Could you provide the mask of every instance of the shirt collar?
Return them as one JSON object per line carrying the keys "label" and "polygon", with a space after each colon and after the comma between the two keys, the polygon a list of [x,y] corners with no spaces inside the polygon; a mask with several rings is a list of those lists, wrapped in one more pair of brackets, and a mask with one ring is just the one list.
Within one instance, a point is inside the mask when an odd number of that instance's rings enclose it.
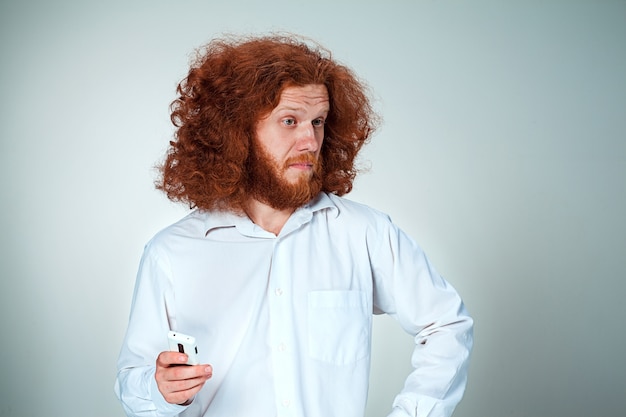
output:
{"label": "shirt collar", "polygon": [[296,213],[300,211],[306,211],[312,213],[323,210],[327,209],[333,212],[335,218],[339,215],[339,209],[328,195],[328,194],[322,192],[318,194],[315,198],[308,203],[296,210]]}
{"label": "shirt collar", "polygon": [[219,228],[236,227],[248,223],[252,223],[248,217],[244,215],[229,211],[203,211],[205,235],[206,235],[212,230]]}
{"label": "shirt collar", "polygon": [[[227,211],[212,211],[208,212],[204,212],[204,227],[206,236],[212,230],[217,228],[236,227],[241,230],[249,230],[260,229],[245,215]],[[336,218],[339,214],[339,209],[332,200],[326,193],[321,192],[313,199],[308,203],[297,209],[292,215],[292,217],[297,217],[301,224],[309,221],[315,212],[326,210],[330,211]]]}

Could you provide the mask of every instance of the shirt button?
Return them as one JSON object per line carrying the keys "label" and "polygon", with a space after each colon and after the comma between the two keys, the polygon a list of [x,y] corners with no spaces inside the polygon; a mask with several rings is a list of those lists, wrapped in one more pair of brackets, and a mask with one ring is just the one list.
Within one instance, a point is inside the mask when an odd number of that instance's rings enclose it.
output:
{"label": "shirt button", "polygon": [[282,352],[286,351],[287,347],[285,343],[281,343],[278,345],[278,349],[281,353]]}
{"label": "shirt button", "polygon": [[275,294],[276,296],[280,296],[283,295],[283,290],[280,288],[276,288],[275,290]]}
{"label": "shirt button", "polygon": [[291,403],[289,399],[284,399],[282,402],[283,407],[289,407]]}

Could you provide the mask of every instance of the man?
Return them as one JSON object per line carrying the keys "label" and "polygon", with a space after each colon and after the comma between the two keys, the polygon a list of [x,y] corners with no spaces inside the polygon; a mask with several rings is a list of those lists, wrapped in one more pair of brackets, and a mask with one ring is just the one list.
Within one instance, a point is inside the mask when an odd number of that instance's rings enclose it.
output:
{"label": "man", "polygon": [[[146,246],[137,279],[128,329],[119,359],[116,391],[128,416],[242,416],[363,417],[369,378],[372,313],[391,314],[415,338],[414,369],[390,409],[391,416],[450,416],[463,393],[472,338],[472,322],[455,290],[435,272],[420,248],[382,213],[340,197],[351,190],[356,173],[354,159],[375,128],[376,120],[363,86],[349,69],[333,61],[325,51],[296,37],[267,37],[215,40],[205,48],[178,89],[179,97],[172,105],[172,119],[177,128],[157,185],[170,199],[188,203],[197,210],[156,235]],[[196,337],[201,365],[185,366],[187,355],[168,351],[167,333],[170,329]]]}

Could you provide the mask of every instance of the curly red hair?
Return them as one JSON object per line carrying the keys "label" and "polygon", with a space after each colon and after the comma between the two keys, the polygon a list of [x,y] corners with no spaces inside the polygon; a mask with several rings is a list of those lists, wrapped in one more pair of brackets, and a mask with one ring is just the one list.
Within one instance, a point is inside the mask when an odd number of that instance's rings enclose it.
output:
{"label": "curly red hair", "polygon": [[373,111],[366,93],[367,89],[348,68],[333,61],[330,52],[299,37],[272,35],[252,38],[224,38],[214,40],[200,50],[186,78],[177,86],[179,96],[171,105],[171,120],[176,127],[175,140],[171,141],[164,163],[160,166],[161,176],[156,183],[157,188],[164,191],[171,200],[184,202],[201,209],[223,209],[241,211],[245,208],[250,180],[248,162],[257,121],[277,106],[284,87],[314,84],[325,85],[329,93],[330,112],[325,123],[325,136],[320,155],[323,162],[323,191],[343,196],[350,191],[357,172],[355,158],[376,127],[377,117]]}

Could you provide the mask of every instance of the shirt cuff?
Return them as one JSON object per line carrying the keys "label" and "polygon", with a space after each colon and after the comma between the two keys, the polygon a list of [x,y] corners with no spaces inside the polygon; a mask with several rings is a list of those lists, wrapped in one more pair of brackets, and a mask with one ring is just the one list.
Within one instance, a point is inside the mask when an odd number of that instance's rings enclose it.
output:
{"label": "shirt cuff", "polygon": [[392,411],[388,416],[389,417],[405,417],[409,416],[404,409],[398,407],[394,407]]}
{"label": "shirt cuff", "polygon": [[415,401],[409,398],[400,395],[395,399],[392,412],[387,417],[429,417],[438,402],[436,399],[428,397],[420,397],[419,401]]}

